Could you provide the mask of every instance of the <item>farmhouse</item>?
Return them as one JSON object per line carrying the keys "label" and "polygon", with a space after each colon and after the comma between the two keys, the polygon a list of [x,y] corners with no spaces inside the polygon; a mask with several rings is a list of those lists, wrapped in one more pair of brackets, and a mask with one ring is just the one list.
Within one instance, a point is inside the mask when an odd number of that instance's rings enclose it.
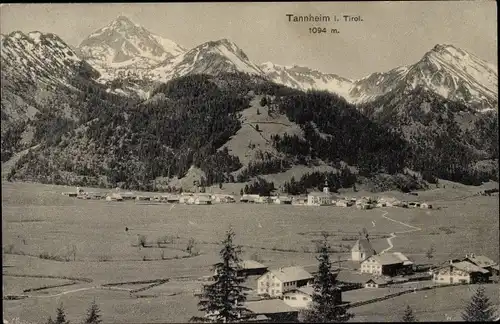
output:
{"label": "farmhouse", "polygon": [[365,288],[381,288],[387,286],[391,281],[386,278],[382,277],[376,277],[369,279],[365,284]]}
{"label": "farmhouse", "polygon": [[499,265],[494,261],[485,256],[481,255],[477,256],[473,253],[469,254],[465,254],[467,255],[463,261],[467,261],[477,266],[489,271],[492,275],[499,275]]}
{"label": "farmhouse", "polygon": [[[237,271],[237,275],[240,276],[253,276],[257,275],[260,276],[264,274],[268,271],[268,267],[256,261],[252,260],[243,260],[239,263],[239,267]],[[217,274],[217,271],[215,271],[215,274]]]}
{"label": "farmhouse", "polygon": [[167,196],[165,200],[169,203],[179,203],[180,201],[180,197],[176,195],[171,195],[173,196]]}
{"label": "farmhouse", "polygon": [[190,197],[190,200],[187,202],[191,201],[192,198],[194,203],[196,205],[211,205],[212,203],[212,199],[211,201],[210,197],[204,196],[198,196],[196,197]]}
{"label": "farmhouse", "polygon": [[424,202],[420,204],[420,208],[425,209],[432,209],[432,204],[429,204],[425,202]]}
{"label": "farmhouse", "polygon": [[454,262],[450,260],[449,264],[440,268],[433,270],[433,281],[437,283],[446,284],[450,284],[463,283],[472,284],[481,282],[485,282],[489,281],[489,277],[490,275],[489,271],[475,265],[467,261]]}
{"label": "farmhouse", "polygon": [[234,203],[235,201],[234,197],[233,196],[225,195],[214,195],[213,197],[212,195],[212,200],[217,203]]}
{"label": "farmhouse", "polygon": [[118,193],[111,193],[110,195],[106,196],[106,201],[123,201],[123,200],[122,196]]}
{"label": "farmhouse", "polygon": [[260,316],[265,316],[265,319],[263,318],[266,322],[289,322],[298,322],[298,315],[299,311],[291,307],[281,300],[279,299],[274,299],[270,300],[252,301],[243,303],[244,308],[245,307],[255,315]]}
{"label": "farmhouse", "polygon": [[337,275],[335,279],[339,284],[343,291],[361,288],[365,285],[365,283],[373,277],[370,275],[365,273],[361,273],[347,270],[341,270]]}
{"label": "farmhouse", "polygon": [[368,258],[361,263],[361,269],[360,269],[362,273],[369,273],[379,275],[383,275],[394,276],[399,274],[411,272],[412,262],[408,260],[405,256],[400,253],[385,253],[380,255],[374,255]]}
{"label": "farmhouse", "polygon": [[132,200],[136,199],[137,195],[132,192],[124,192],[126,193],[122,193],[121,195],[124,201],[125,200]]}
{"label": "farmhouse", "polygon": [[353,205],[353,202],[349,200],[345,199],[341,199],[341,200],[336,201],[335,206],[340,207],[349,207]]}
{"label": "farmhouse", "polygon": [[151,199],[152,198],[148,196],[144,196],[138,195],[136,198],[137,201],[150,201]]}
{"label": "farmhouse", "polygon": [[284,292],[306,285],[314,277],[308,272],[301,267],[295,266],[293,267],[288,267],[270,270],[257,279],[258,286],[257,286],[259,295],[266,294],[272,297],[281,297]]}
{"label": "farmhouse", "polygon": [[[307,285],[302,287],[296,288],[286,292],[283,295],[283,301],[290,306],[296,308],[308,308],[312,301],[312,297],[315,289],[311,285]],[[337,288],[336,291],[337,292],[336,297],[335,301],[337,305],[342,303],[341,292],[340,288]]]}
{"label": "farmhouse", "polygon": [[292,200],[292,205],[306,205],[308,201],[308,197],[304,196],[300,196],[298,197],[294,197]]}
{"label": "farmhouse", "polygon": [[260,196],[259,195],[251,194],[245,194],[240,198],[240,202],[245,203],[253,203],[257,201],[255,200],[258,200]]}
{"label": "farmhouse", "polygon": [[376,252],[373,248],[370,242],[367,238],[359,238],[354,245],[351,250],[351,260],[354,261],[363,261],[371,256],[376,254]]}
{"label": "farmhouse", "polygon": [[276,197],[271,197],[272,202],[275,204],[292,204],[292,199],[290,197],[284,196],[274,196]]}

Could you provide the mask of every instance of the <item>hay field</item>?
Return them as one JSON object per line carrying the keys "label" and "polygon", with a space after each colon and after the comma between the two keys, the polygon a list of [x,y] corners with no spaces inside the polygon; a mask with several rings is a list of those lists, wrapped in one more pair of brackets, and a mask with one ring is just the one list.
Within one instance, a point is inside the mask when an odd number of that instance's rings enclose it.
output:
{"label": "hay field", "polygon": [[[498,197],[475,197],[463,200],[438,202],[442,210],[419,210],[392,208],[361,210],[350,208],[232,204],[205,206],[170,205],[143,205],[132,202],[85,201],[61,196],[62,192],[75,189],[61,186],[19,183],[2,183],[2,245],[4,249],[4,274],[50,275],[92,279],[92,283],[82,283],[77,286],[62,287],[21,300],[4,301],[4,315],[6,319],[18,317],[32,322],[53,315],[60,301],[64,303],[70,320],[79,321],[93,298],[100,304],[105,322],[139,323],[144,322],[183,322],[196,313],[197,299],[191,294],[197,277],[211,274],[211,266],[217,259],[217,245],[227,228],[231,225],[236,233],[236,243],[243,245],[244,258],[257,257],[269,267],[293,265],[316,265],[313,240],[320,238],[322,230],[331,233],[331,244],[340,251],[334,257],[347,258],[349,248],[354,242],[351,238],[365,227],[374,238],[374,248],[379,251],[388,247],[387,240],[380,236],[409,230],[408,226],[382,217],[384,216],[422,229],[409,233],[395,234],[393,251],[401,251],[416,259],[422,259],[431,242],[436,245],[435,261],[446,260],[450,254],[470,251],[498,259],[498,235]],[[174,278],[170,282],[142,292],[143,298],[137,298],[126,291],[99,289],[101,284],[151,279]],[[195,242],[196,256],[190,256],[184,251],[191,237]],[[453,228],[451,234],[434,234],[440,227]],[[146,247],[138,246],[138,235],[147,237]],[[19,290],[30,288],[28,284],[19,282]],[[158,246],[157,240],[166,237],[170,240]],[[60,260],[39,258],[41,253]],[[191,277],[191,281],[183,283],[179,277]],[[470,193],[481,188],[470,188]]]}

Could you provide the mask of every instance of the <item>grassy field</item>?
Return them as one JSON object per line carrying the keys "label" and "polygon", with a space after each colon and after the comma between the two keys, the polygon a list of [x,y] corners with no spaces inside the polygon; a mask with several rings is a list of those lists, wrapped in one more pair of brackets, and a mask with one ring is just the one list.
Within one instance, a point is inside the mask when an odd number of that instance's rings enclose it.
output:
{"label": "grassy field", "polygon": [[[60,194],[75,188],[36,184],[2,183],[2,237],[4,274],[16,274],[91,278],[93,282],[30,293],[31,298],[4,302],[4,319],[20,317],[33,322],[55,314],[56,307],[63,301],[70,320],[80,321],[88,304],[95,298],[100,305],[105,322],[138,323],[143,322],[184,322],[197,313],[196,301],[191,292],[199,286],[195,278],[211,274],[211,266],[217,259],[218,242],[230,225],[236,233],[236,243],[243,245],[244,258],[256,257],[270,267],[293,265],[316,265],[314,240],[320,239],[322,230],[330,233],[332,246],[339,252],[332,258],[346,257],[356,235],[364,226],[373,238],[375,249],[379,251],[389,246],[384,236],[409,230],[408,226],[382,217],[384,216],[422,229],[409,233],[395,234],[393,251],[400,251],[419,261],[427,262],[425,252],[432,243],[436,249],[433,262],[445,261],[452,256],[461,256],[467,252],[487,255],[498,262],[498,197],[480,197],[462,198],[480,190],[476,187],[449,188],[449,196],[443,188],[435,189],[440,199],[434,204],[444,208],[437,210],[418,210],[395,208],[364,210],[349,208],[234,204],[204,206],[172,205],[142,205],[130,202],[85,201],[66,197]],[[128,281],[149,280],[173,277],[170,282],[138,293],[144,297],[139,299],[125,291],[94,288],[102,284]],[[36,286],[50,285],[58,279],[32,279],[3,276],[10,291],[17,292]],[[194,241],[195,255],[189,255],[185,250],[190,239]],[[139,235],[146,236],[146,247],[138,246]],[[427,191],[419,195],[429,201],[434,201]],[[377,308],[373,316],[375,321],[384,308]],[[129,285],[127,289],[135,289],[145,285]],[[369,320],[371,315],[366,312],[360,314]],[[191,277],[190,281],[183,281],[182,277]]]}
{"label": "grassy field", "polygon": [[[402,316],[406,305],[410,305],[419,321],[443,321],[447,320],[446,316],[449,316],[448,320],[461,321],[461,315],[462,311],[474,293],[478,285],[465,286],[445,287],[433,290],[423,291],[407,294],[394,298],[379,302],[358,307],[351,309],[355,316],[356,321],[363,322],[368,322],[401,321]],[[500,308],[500,301],[498,285],[485,285],[486,292],[493,304]]]}

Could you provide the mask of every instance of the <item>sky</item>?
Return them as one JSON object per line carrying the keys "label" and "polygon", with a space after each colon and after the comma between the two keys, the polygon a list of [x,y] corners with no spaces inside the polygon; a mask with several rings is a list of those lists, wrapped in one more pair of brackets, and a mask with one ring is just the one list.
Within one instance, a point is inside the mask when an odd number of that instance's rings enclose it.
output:
{"label": "sky", "polygon": [[[32,31],[49,32],[57,34],[70,45],[76,46],[91,33],[106,25],[122,14],[152,32],[175,42],[187,48],[191,48],[207,41],[226,38],[236,43],[254,63],[271,62],[282,65],[300,65],[352,79],[360,78],[374,72],[383,72],[399,66],[415,63],[437,44],[450,44],[466,50],[497,66],[497,18],[496,1],[476,1],[410,2],[389,1],[373,2],[353,2],[223,3],[162,3],[120,4],[116,3],[100,4],[1,4],[0,9],[0,33],[5,34],[15,31],[28,32]],[[289,22],[287,14],[302,16],[315,15],[331,16],[331,22]],[[344,15],[361,16],[362,22],[342,22]],[[316,34],[309,32],[312,27],[326,28],[327,33]],[[337,16],[342,21],[334,22],[333,16]],[[331,29],[338,29],[338,34],[331,33]]]}

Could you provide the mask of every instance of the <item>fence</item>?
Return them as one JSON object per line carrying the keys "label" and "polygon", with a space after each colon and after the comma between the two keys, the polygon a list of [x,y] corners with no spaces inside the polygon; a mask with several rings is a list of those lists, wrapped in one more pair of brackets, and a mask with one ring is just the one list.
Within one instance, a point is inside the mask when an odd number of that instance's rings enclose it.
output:
{"label": "fence", "polygon": [[376,298],[364,301],[356,302],[345,305],[339,305],[338,307],[352,308],[361,306],[377,302],[382,301],[399,296],[410,293],[419,291],[428,290],[447,287],[455,286],[459,286],[466,285],[466,284],[457,283],[459,284],[446,284],[440,285],[430,286],[407,290],[396,293],[391,294]]}

